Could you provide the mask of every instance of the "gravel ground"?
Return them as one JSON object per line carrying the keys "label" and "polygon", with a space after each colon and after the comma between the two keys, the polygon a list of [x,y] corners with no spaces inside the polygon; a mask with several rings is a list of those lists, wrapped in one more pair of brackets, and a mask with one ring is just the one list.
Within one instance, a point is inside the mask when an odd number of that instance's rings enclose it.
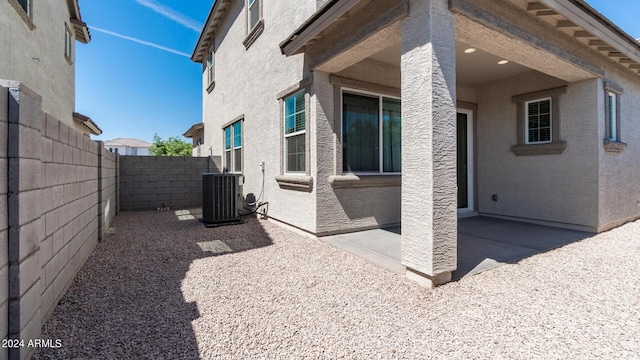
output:
{"label": "gravel ground", "polygon": [[63,340],[61,349],[39,349],[36,359],[63,358],[256,359],[339,358],[356,359],[487,358],[496,359],[565,358],[640,358],[640,221],[549,252],[429,290],[324,243],[290,231],[267,221],[251,219],[246,224],[207,229],[194,220],[178,221],[174,212],[130,212],[119,215],[114,223],[115,232],[100,243],[45,326],[42,338]]}

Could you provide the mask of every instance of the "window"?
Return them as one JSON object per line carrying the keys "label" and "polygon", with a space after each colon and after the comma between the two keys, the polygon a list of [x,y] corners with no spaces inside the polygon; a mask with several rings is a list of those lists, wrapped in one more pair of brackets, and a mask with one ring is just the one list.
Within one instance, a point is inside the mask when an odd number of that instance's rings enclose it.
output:
{"label": "window", "polygon": [[603,144],[606,153],[611,154],[621,153],[627,145],[621,139],[621,100],[623,92],[623,88],[614,82],[609,80],[603,80],[604,90],[605,120],[604,129],[605,131]]}
{"label": "window", "polygon": [[131,155],[138,155],[138,148],[134,147],[131,150]]}
{"label": "window", "polygon": [[304,173],[306,170],[306,125],[305,102],[305,92],[301,91],[284,99],[284,161],[286,173]]}
{"label": "window", "polygon": [[370,173],[401,173],[401,100],[377,95],[365,95],[352,92],[343,92],[342,98],[343,102],[342,134],[343,172]]}
{"label": "window", "polygon": [[241,173],[242,171],[242,121],[238,121],[231,125],[224,128],[224,172]]}
{"label": "window", "polygon": [[66,24],[65,25],[65,48],[64,53],[66,58],[70,61],[71,59],[71,49],[72,43],[71,34]]}
{"label": "window", "polygon": [[22,20],[23,20],[30,30],[36,29],[36,26],[33,21],[33,7],[32,0],[8,0],[9,3],[14,9]]}
{"label": "window", "polygon": [[214,63],[215,57],[214,50],[214,46],[211,46],[208,53],[207,62],[207,74],[208,84],[212,84],[214,82],[215,78],[215,70]]}
{"label": "window", "polygon": [[260,14],[260,9],[261,3],[260,5],[261,0],[248,0],[248,31],[251,32],[258,23],[261,17]]}
{"label": "window", "polygon": [[246,0],[247,32],[247,36],[243,42],[243,44],[248,51],[251,46],[257,39],[261,35],[264,30],[264,22],[262,19],[262,0]]}
{"label": "window", "polygon": [[552,136],[551,118],[552,120],[551,98],[546,98],[537,100],[529,101],[525,103],[526,111],[526,118],[525,122],[526,126],[526,144],[539,144],[551,142]]}
{"label": "window", "polygon": [[23,10],[24,10],[28,17],[31,17],[31,0],[17,0],[17,1]]}
{"label": "window", "polygon": [[511,151],[517,156],[557,155],[563,153],[567,147],[567,143],[561,140],[561,128],[560,105],[561,95],[566,94],[567,86],[563,86],[554,88],[513,96],[512,101],[516,105],[517,122],[516,120],[517,137],[517,144],[511,147]]}
{"label": "window", "polygon": [[614,141],[618,141],[617,108],[617,94],[613,92],[609,91],[607,95],[608,107],[607,116],[608,140]]}

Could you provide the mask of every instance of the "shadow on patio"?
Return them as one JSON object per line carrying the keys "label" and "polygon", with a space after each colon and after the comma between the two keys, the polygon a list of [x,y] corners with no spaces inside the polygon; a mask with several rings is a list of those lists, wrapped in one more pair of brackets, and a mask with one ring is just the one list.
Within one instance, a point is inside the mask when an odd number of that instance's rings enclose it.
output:
{"label": "shadow on patio", "polygon": [[[34,359],[57,358],[146,358],[197,359],[200,355],[192,324],[201,314],[195,301],[186,301],[182,287],[187,274],[200,259],[242,252],[272,245],[271,239],[256,219],[248,219],[245,224],[207,229],[199,220],[199,210],[174,212],[123,212],[115,220],[112,229],[104,241],[100,243],[82,268],[50,318],[43,327],[42,339],[61,339],[63,346],[59,348],[41,348],[36,353]],[[212,280],[217,274],[211,274]]]}
{"label": "shadow on patio", "polygon": [[[458,220],[458,263],[457,270],[452,273],[453,280],[458,280],[466,276],[478,273],[506,263],[516,263],[522,259],[591,237],[592,233],[557,228],[527,223],[480,216]],[[401,234],[400,227],[385,229],[377,229],[352,233],[322,237],[323,241],[348,251],[388,270],[403,275],[407,269],[401,264]]]}

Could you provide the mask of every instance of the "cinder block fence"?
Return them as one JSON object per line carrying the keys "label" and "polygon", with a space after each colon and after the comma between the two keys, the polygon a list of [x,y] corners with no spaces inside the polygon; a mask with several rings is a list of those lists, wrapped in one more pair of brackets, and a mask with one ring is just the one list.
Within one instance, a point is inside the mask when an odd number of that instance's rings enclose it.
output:
{"label": "cinder block fence", "polygon": [[116,207],[111,205],[115,200],[117,158],[115,154],[103,153],[99,144],[41,110],[41,97],[22,83],[0,80],[0,190],[0,243],[4,248],[0,253],[0,334],[3,339],[25,340],[25,346],[10,348],[0,348],[0,358],[22,359],[30,357],[34,349],[27,346],[28,340],[39,338],[43,322],[51,315],[58,301],[64,294],[76,274],[108,227],[116,212]]}
{"label": "cinder block fence", "polygon": [[[121,157],[104,149],[103,145],[76,131],[41,109],[41,97],[22,83],[0,79],[0,338],[25,342],[39,338],[42,326],[54,311],[56,305],[98,242],[102,239],[119,209],[128,210],[146,210],[164,206],[175,208],[201,206],[202,172],[219,172],[220,158]],[[35,348],[24,346],[12,348],[0,347],[0,359],[29,359]]]}
{"label": "cinder block fence", "polygon": [[219,173],[221,157],[164,157],[142,156],[121,156],[120,161],[120,210],[143,210],[156,209],[160,207],[181,208],[202,206],[202,173]]}

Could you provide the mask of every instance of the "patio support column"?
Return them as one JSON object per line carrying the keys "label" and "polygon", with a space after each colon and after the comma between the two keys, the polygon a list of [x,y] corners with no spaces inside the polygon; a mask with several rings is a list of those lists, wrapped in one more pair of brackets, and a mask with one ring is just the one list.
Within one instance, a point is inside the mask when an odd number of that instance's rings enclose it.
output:
{"label": "patio support column", "polygon": [[450,281],[452,272],[457,267],[457,196],[456,173],[456,121],[455,26],[453,14],[448,10],[448,0],[411,0],[409,16],[403,20],[401,69],[402,73],[402,217],[402,264],[407,267],[407,276],[427,286],[431,287]]}

